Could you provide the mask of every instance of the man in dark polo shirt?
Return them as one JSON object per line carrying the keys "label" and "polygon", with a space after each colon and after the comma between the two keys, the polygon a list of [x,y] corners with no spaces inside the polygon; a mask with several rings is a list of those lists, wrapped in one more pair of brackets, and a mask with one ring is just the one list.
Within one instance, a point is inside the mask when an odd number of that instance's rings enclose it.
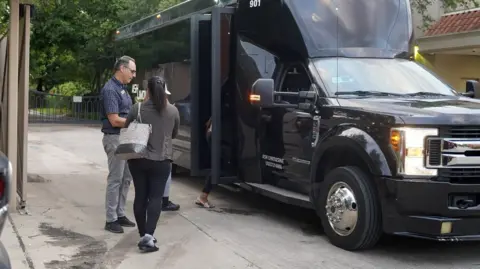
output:
{"label": "man in dark polo shirt", "polygon": [[107,178],[106,199],[106,221],[105,230],[115,233],[124,233],[122,226],[127,227],[135,227],[135,223],[131,222],[126,216],[125,211],[126,200],[132,177],[126,161],[115,157],[115,151],[119,144],[119,139],[120,129],[124,126],[126,118],[132,106],[132,100],[128,92],[126,87],[136,75],[136,65],[133,58],[127,56],[123,56],[117,60],[114,66],[115,74],[104,86],[101,91],[102,117],[103,146],[108,158],[108,165],[109,173]]}

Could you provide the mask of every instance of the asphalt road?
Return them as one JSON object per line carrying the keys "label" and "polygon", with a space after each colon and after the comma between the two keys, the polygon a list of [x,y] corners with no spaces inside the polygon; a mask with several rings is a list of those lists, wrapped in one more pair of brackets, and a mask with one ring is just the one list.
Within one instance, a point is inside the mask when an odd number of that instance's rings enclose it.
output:
{"label": "asphalt road", "polygon": [[[385,237],[375,249],[359,252],[348,252],[332,246],[324,235],[319,220],[313,211],[288,205],[248,192],[237,193],[218,187],[213,191],[211,201],[217,205],[215,209],[208,210],[194,206],[193,201],[201,189],[203,181],[183,175],[176,176],[172,188],[172,200],[181,204],[180,212],[167,212],[162,215],[156,234],[159,241],[160,251],[155,254],[141,255],[136,251],[135,244],[138,239],[135,229],[131,229],[123,236],[112,235],[103,231],[103,200],[106,162],[101,144],[101,135],[97,129],[64,126],[54,127],[31,127],[29,166],[32,175],[29,185],[30,197],[28,201],[32,218],[18,216],[14,218],[25,244],[30,247],[29,253],[37,268],[67,268],[71,269],[110,268],[128,269],[137,268],[199,269],[208,268],[276,268],[286,269],[335,268],[460,268],[465,269],[480,268],[480,243],[443,243],[414,239],[394,237]],[[132,206],[133,190],[129,198],[128,209]],[[44,252],[47,245],[50,252]]]}

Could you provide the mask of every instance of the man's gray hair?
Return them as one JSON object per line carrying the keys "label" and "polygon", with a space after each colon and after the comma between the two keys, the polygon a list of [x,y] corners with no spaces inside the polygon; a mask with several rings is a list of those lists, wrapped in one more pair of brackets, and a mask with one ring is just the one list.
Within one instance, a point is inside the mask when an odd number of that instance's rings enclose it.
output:
{"label": "man's gray hair", "polygon": [[116,63],[115,61],[114,69],[115,71],[120,70],[120,67],[123,66],[128,67],[130,61],[135,62],[135,61],[132,57],[124,55],[124,56],[121,57],[117,59]]}

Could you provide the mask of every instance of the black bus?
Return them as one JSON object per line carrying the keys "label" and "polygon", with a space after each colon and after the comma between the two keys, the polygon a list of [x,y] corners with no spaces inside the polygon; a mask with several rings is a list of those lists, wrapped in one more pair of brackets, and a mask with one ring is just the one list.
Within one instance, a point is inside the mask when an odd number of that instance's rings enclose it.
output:
{"label": "black bus", "polygon": [[[409,58],[412,49],[413,31],[409,0],[242,0],[234,1],[190,0],[119,28],[116,35],[119,55],[126,54],[136,59],[138,71],[135,91],[145,90],[144,81],[154,74],[163,74],[167,79],[171,96],[181,115],[180,136],[174,142],[174,164],[189,170],[192,176],[211,176],[214,184],[234,184],[288,203],[315,209],[332,244],[347,250],[357,250],[373,247],[383,233],[443,241],[480,240],[480,101],[461,95],[437,76]],[[205,124],[211,118],[213,125],[211,146],[205,140]]]}

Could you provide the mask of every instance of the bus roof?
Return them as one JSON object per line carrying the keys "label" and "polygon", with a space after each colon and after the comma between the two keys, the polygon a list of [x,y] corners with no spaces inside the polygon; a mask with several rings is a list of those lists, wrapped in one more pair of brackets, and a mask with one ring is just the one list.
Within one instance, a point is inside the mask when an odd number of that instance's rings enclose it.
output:
{"label": "bus roof", "polygon": [[144,33],[181,21],[190,17],[195,14],[204,14],[209,12],[214,6],[225,6],[233,4],[237,2],[236,0],[187,0],[164,10],[153,14],[131,23],[123,26],[117,29],[115,41],[131,38]]}

